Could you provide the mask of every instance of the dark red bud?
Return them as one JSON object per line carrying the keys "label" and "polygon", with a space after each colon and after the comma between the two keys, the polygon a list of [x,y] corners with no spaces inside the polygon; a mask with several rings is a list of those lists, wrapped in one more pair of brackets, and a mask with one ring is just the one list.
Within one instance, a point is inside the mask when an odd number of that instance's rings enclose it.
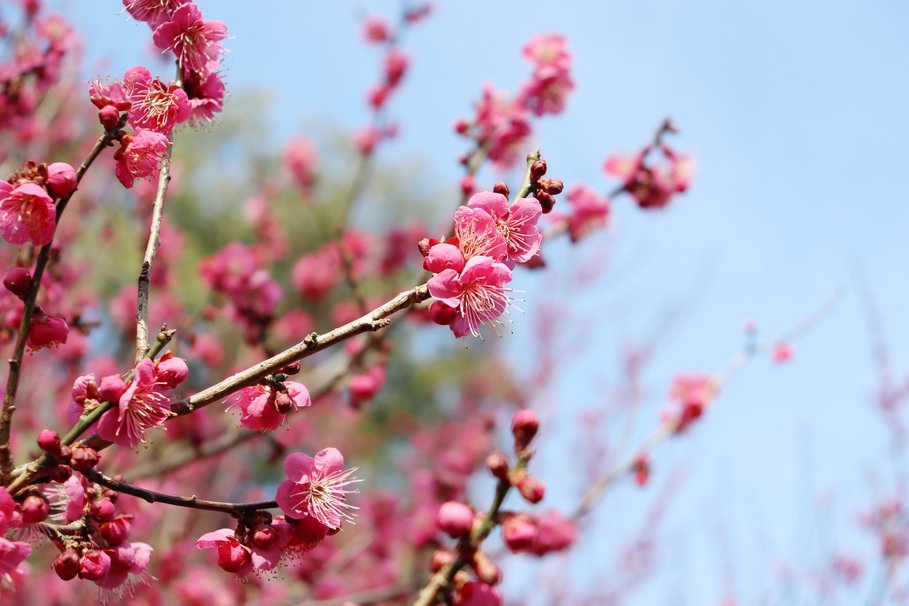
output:
{"label": "dark red bud", "polygon": [[100,454],[94,449],[80,444],[73,447],[70,462],[72,468],[78,471],[83,472],[95,467],[100,462]]}
{"label": "dark red bud", "polygon": [[517,486],[520,493],[528,502],[535,504],[541,501],[545,495],[545,485],[538,479],[528,474],[522,477]]}
{"label": "dark red bud", "polygon": [[31,283],[31,276],[29,271],[23,267],[14,267],[8,271],[3,281],[4,286],[15,295],[21,299],[25,298]]}
{"label": "dark red bud", "polygon": [[545,160],[541,159],[533,163],[530,168],[530,172],[531,182],[536,182],[542,177],[546,174],[547,169],[547,165]]}
{"label": "dark red bud", "polygon": [[539,421],[536,415],[532,410],[527,409],[523,409],[514,414],[512,425],[512,431],[515,441],[515,447],[516,451],[524,450],[530,443],[538,432],[539,426]]}
{"label": "dark red bud", "polygon": [[555,200],[553,196],[544,191],[538,190],[533,196],[537,199],[541,206],[543,214],[549,214],[553,209],[555,204]]}
{"label": "dark red bud", "polygon": [[75,578],[81,569],[80,556],[75,550],[70,548],[60,553],[55,560],[53,566],[56,573],[62,580],[67,581]]}
{"label": "dark red bud", "polygon": [[492,475],[499,479],[505,479],[508,477],[509,469],[509,464],[506,456],[503,452],[496,451],[489,455],[486,460],[486,464]]}
{"label": "dark red bud", "polygon": [[280,374],[281,373],[288,376],[292,376],[300,372],[301,368],[301,364],[298,360],[287,365],[280,370]]}
{"label": "dark red bud", "polygon": [[128,518],[124,516],[123,515],[104,523],[99,527],[99,532],[104,539],[112,546],[116,546],[121,544],[128,539],[131,529],[131,524]]}
{"label": "dark red bud", "polygon": [[510,194],[510,191],[507,185],[503,182],[497,182],[493,188],[493,192],[504,196],[508,198]]}
{"label": "dark red bud", "polygon": [[49,516],[49,508],[48,504],[44,499],[37,495],[30,495],[23,500],[21,505],[22,519],[26,524],[33,524],[43,522]]}
{"label": "dark red bud", "polygon": [[69,479],[72,473],[71,468],[67,465],[58,465],[50,469],[49,475],[52,481],[58,483],[62,483]]}
{"label": "dark red bud", "polygon": [[106,130],[112,130],[117,127],[120,119],[120,112],[114,107],[110,105],[107,105],[99,111],[99,121]]}

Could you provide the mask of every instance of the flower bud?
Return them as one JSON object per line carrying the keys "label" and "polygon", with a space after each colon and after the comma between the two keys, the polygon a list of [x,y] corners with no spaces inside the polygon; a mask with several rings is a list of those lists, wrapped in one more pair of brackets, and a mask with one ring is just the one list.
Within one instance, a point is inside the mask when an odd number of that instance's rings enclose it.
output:
{"label": "flower bud", "polygon": [[429,317],[436,324],[445,326],[450,325],[457,315],[457,309],[439,301],[434,301],[429,308]]}
{"label": "flower bud", "polygon": [[155,376],[157,380],[172,388],[176,387],[188,378],[189,370],[187,365],[184,359],[166,353],[155,365]]}
{"label": "flower bud", "polygon": [[71,477],[72,473],[71,469],[68,465],[64,465],[57,465],[50,469],[49,474],[52,481],[58,483],[63,483]]}
{"label": "flower bud", "polygon": [[537,182],[546,173],[547,169],[547,165],[545,160],[541,159],[533,163],[530,168],[530,172],[531,182]]}
{"label": "flower bud", "polygon": [[475,178],[469,175],[465,175],[460,182],[460,187],[462,191],[465,195],[469,195],[474,191],[475,187]]}
{"label": "flower bud", "polygon": [[75,189],[77,185],[77,180],[76,173],[71,165],[61,162],[58,162],[48,165],[45,185],[50,194],[56,198],[63,198],[71,194]]}
{"label": "flower bud", "polygon": [[535,413],[529,409],[521,409],[514,415],[512,425],[512,432],[515,439],[515,451],[521,451],[527,448],[537,433],[539,428],[539,421]]}
{"label": "flower bud", "polygon": [[80,444],[73,447],[70,459],[70,464],[73,469],[82,472],[86,471],[96,466],[100,460],[100,454],[94,449]]}
{"label": "flower bud", "polygon": [[428,255],[431,248],[440,242],[438,239],[432,238],[422,238],[418,243],[418,247],[422,256],[425,257]]}
{"label": "flower bud", "polygon": [[538,188],[553,196],[560,194],[564,188],[564,183],[560,179],[552,178],[541,178],[538,183]]}
{"label": "flower bud", "polygon": [[131,531],[131,523],[127,516],[119,516],[111,520],[102,524],[99,529],[101,536],[112,546],[117,546],[127,540]]}
{"label": "flower bud", "polygon": [[38,435],[37,442],[42,451],[52,455],[60,451],[61,441],[60,437],[56,432],[49,429],[42,429]]}
{"label": "flower bud", "polygon": [[252,540],[254,546],[260,549],[267,549],[271,547],[277,538],[277,534],[272,526],[263,526],[255,531]]}
{"label": "flower bud", "polygon": [[553,209],[555,204],[555,200],[553,196],[546,192],[539,189],[534,195],[534,196],[540,204],[542,209],[543,214],[549,214]]}
{"label": "flower bud", "polygon": [[430,568],[433,573],[437,572],[445,566],[449,565],[455,561],[455,556],[450,552],[442,550],[435,550],[432,555]]}
{"label": "flower bud", "polygon": [[456,121],[454,125],[454,131],[460,135],[465,136],[469,133],[470,127],[470,123],[462,119]]}
{"label": "flower bud", "polygon": [[492,475],[499,479],[505,479],[508,477],[509,469],[509,464],[506,456],[503,452],[496,451],[489,455],[486,460],[486,464]]}
{"label": "flower bud", "polygon": [[539,480],[529,474],[525,474],[520,480],[517,485],[519,492],[528,502],[535,504],[541,501],[545,495],[545,485]]}
{"label": "flower bud", "polygon": [[115,512],[115,507],[111,500],[107,498],[102,498],[92,502],[90,508],[90,516],[95,520],[99,522],[106,522],[113,519]]}
{"label": "flower bud", "polygon": [[19,298],[24,300],[25,297],[31,284],[31,276],[29,270],[23,267],[14,267],[8,271],[3,281],[4,287]]}
{"label": "flower bud", "polygon": [[488,585],[497,585],[501,580],[501,572],[497,565],[487,556],[480,552],[476,552],[472,564],[473,569],[476,573],[478,580]]}
{"label": "flower bud", "polygon": [[31,319],[27,341],[29,348],[33,350],[38,350],[49,347],[54,347],[60,344],[65,344],[67,340],[69,328],[67,323],[62,317],[49,315],[42,313],[36,313]]}
{"label": "flower bud", "polygon": [[436,518],[436,524],[438,528],[453,538],[458,538],[465,535],[470,532],[473,522],[474,516],[474,512],[468,505],[454,501],[449,501],[441,505]]}
{"label": "flower bud", "polygon": [[511,195],[508,187],[506,183],[502,182],[497,182],[493,188],[493,192],[504,196],[507,198]]}
{"label": "flower bud", "polygon": [[81,566],[79,554],[73,549],[69,548],[60,553],[54,561],[53,566],[56,573],[62,580],[67,581],[73,579],[80,572]]}
{"label": "flower bud", "polygon": [[80,563],[80,577],[87,580],[96,581],[107,575],[110,570],[111,564],[110,557],[104,551],[93,549],[85,552],[82,557]]}
{"label": "flower bud", "polygon": [[223,542],[218,548],[218,565],[224,570],[228,572],[237,572],[241,570],[246,566],[250,559],[250,553],[246,547],[237,542]]}
{"label": "flower bud", "polygon": [[501,536],[507,548],[514,553],[518,553],[527,551],[532,547],[538,531],[536,520],[528,514],[515,514],[506,518],[501,527]]}
{"label": "flower bud", "polygon": [[116,374],[106,376],[102,378],[100,383],[97,388],[97,396],[100,401],[117,402],[125,392],[127,387],[122,377]]}
{"label": "flower bud", "polygon": [[118,125],[120,118],[120,112],[114,106],[108,105],[99,110],[99,121],[104,128],[109,131],[115,129]]}
{"label": "flower bud", "polygon": [[279,372],[287,376],[292,376],[300,372],[301,368],[301,361],[295,361],[283,367]]}
{"label": "flower bud", "polygon": [[41,497],[37,495],[30,495],[23,500],[21,505],[22,519],[25,524],[33,524],[42,522],[49,516],[49,507],[47,502]]}

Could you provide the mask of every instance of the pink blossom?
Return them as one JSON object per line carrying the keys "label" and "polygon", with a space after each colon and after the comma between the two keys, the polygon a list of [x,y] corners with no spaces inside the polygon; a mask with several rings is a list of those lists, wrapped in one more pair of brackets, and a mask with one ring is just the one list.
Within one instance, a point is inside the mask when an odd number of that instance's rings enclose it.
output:
{"label": "pink blossom", "polygon": [[135,579],[134,583],[144,575],[148,567],[153,549],[149,544],[138,543],[125,543],[117,547],[104,550],[105,554],[110,558],[110,567],[107,573],[101,578],[95,581],[97,585],[104,589],[117,589],[126,584],[129,589],[131,579]]}
{"label": "pink blossom", "polygon": [[450,326],[455,336],[459,338],[469,334],[480,336],[479,327],[483,324],[489,324],[494,328],[502,323],[498,319],[508,306],[509,302],[506,285],[512,278],[512,274],[508,267],[486,256],[474,256],[469,259],[460,273],[452,269],[446,269],[429,280],[428,287],[431,295],[450,307],[457,309],[458,313],[454,318]]}
{"label": "pink blossom", "polygon": [[573,521],[554,510],[547,510],[537,520],[537,532],[532,547],[528,550],[539,557],[553,552],[563,551],[573,545],[577,538],[578,528]]}
{"label": "pink blossom", "polygon": [[175,84],[166,85],[157,77],[153,79],[149,70],[141,65],[126,71],[122,82],[131,103],[129,111],[129,123],[135,130],[146,129],[166,135],[170,134],[175,125],[184,122],[189,118],[191,106],[185,91]]}
{"label": "pink blossom", "polygon": [[52,199],[44,188],[32,182],[24,182],[12,189],[5,182],[0,187],[0,235],[11,244],[20,245],[28,242],[36,246],[44,246],[52,241],[56,225],[56,208]]}
{"label": "pink blossom", "polygon": [[314,169],[317,161],[317,152],[315,147],[309,139],[299,136],[291,139],[285,147],[283,158],[285,168],[296,184],[304,193],[308,193],[316,181]]}
{"label": "pink blossom", "polygon": [[556,115],[563,112],[565,107],[568,95],[573,91],[575,84],[568,70],[553,66],[546,66],[535,70],[531,79],[523,84],[518,95],[518,103],[539,117],[548,114]]}
{"label": "pink blossom", "polygon": [[509,208],[507,198],[501,194],[490,192],[481,192],[470,197],[467,206],[471,208],[483,209],[493,218],[496,227],[507,245],[507,260],[517,263],[525,263],[538,254],[541,246],[542,236],[537,227],[537,223],[542,213],[540,205],[534,198],[518,198]]}
{"label": "pink blossom", "polygon": [[171,13],[179,6],[188,2],[190,0],[123,0],[123,5],[127,11],[135,20],[148,23],[153,30],[159,25],[169,20]]}
{"label": "pink blossom", "polygon": [[285,473],[288,479],[279,485],[276,497],[279,506],[287,517],[297,519],[311,517],[333,530],[341,527],[342,520],[352,521],[350,510],[356,509],[347,502],[347,496],[353,492],[348,486],[357,481],[351,477],[356,468],[344,470],[344,458],[336,448],[325,448],[313,458],[303,453],[291,453],[285,460]]}
{"label": "pink blossom", "polygon": [[572,56],[567,46],[567,41],[563,35],[554,33],[535,36],[526,43],[522,50],[524,57],[533,63],[535,67],[555,67],[566,69],[571,65]]}
{"label": "pink blossom", "polygon": [[125,135],[121,141],[121,147],[115,152],[114,157],[116,161],[116,176],[124,187],[131,188],[135,180],[148,178],[156,174],[162,157],[166,152],[169,142],[167,136],[158,132],[147,130],[140,130],[134,135]]}
{"label": "pink blossom", "polygon": [[53,348],[61,344],[66,344],[69,331],[69,327],[66,321],[61,317],[49,315],[39,311],[32,316],[30,323],[27,341],[28,348],[35,351],[45,348]]}
{"label": "pink blossom", "polygon": [[665,207],[674,194],[686,191],[690,184],[693,173],[693,162],[690,156],[685,154],[678,154],[666,145],[661,145],[657,148],[662,154],[665,163],[654,164],[648,162],[652,148],[648,146],[636,155],[614,155],[607,158],[604,167],[606,174],[621,179],[626,189],[642,209],[655,209]]}
{"label": "pink blossom", "polygon": [[675,426],[675,432],[680,433],[689,427],[692,423],[700,418],[704,410],[716,394],[716,387],[709,375],[701,374],[677,375],[670,390],[669,396],[675,406],[664,413],[664,418]]}
{"label": "pink blossom", "polygon": [[496,261],[501,261],[507,257],[508,251],[508,244],[497,226],[496,219],[488,212],[482,209],[460,206],[456,212],[454,220],[455,226],[454,232],[458,242],[458,247],[466,261],[475,256],[483,256],[491,258]]}
{"label": "pink blossom", "polygon": [[596,229],[606,226],[610,212],[611,201],[606,197],[601,197],[592,189],[582,184],[575,184],[567,193],[566,198],[572,208],[572,214],[566,218],[570,237],[573,242],[577,242],[584,236]]}
{"label": "pink blossom", "polygon": [[229,409],[236,406],[241,410],[240,420],[242,425],[250,429],[264,431],[272,431],[280,426],[284,421],[286,414],[301,407],[307,407],[311,405],[311,399],[307,388],[302,384],[291,381],[283,381],[284,391],[279,391],[268,385],[255,385],[246,387],[232,394],[225,399]]}
{"label": "pink blossom", "polygon": [[100,79],[89,83],[89,91],[90,101],[99,109],[103,109],[106,107],[112,107],[118,112],[130,110],[131,103],[124,88],[120,82],[110,82],[102,84]]}
{"label": "pink blossom", "polygon": [[188,72],[199,72],[205,69],[208,62],[217,60],[221,52],[220,41],[227,37],[227,27],[222,21],[207,21],[202,18],[202,14],[196,4],[190,2],[179,6],[170,16],[170,20],[161,24],[154,30],[153,39],[155,44],[159,49],[173,51],[181,68]]}
{"label": "pink blossom", "polygon": [[85,490],[80,477],[78,474],[74,474],[64,482],[63,486],[66,502],[66,506],[64,510],[64,518],[67,523],[80,519],[83,515],[86,501],[85,494]]}
{"label": "pink blossom", "polygon": [[386,42],[390,37],[390,27],[385,21],[378,17],[372,16],[367,16],[364,20],[362,30],[363,36],[367,41],[377,43]]}
{"label": "pink blossom", "polygon": [[793,355],[793,351],[790,345],[786,343],[780,343],[775,346],[772,352],[771,357],[773,362],[780,364],[790,361]]}
{"label": "pink blossom", "polygon": [[349,388],[351,403],[355,408],[360,406],[365,402],[372,400],[385,384],[386,374],[385,366],[381,364],[374,364],[368,368],[366,372],[355,375],[351,377]]}
{"label": "pink blossom", "polygon": [[532,131],[525,109],[519,102],[496,92],[490,84],[483,87],[482,98],[477,105],[475,121],[477,141],[486,147],[488,158],[500,168],[509,168],[523,154]]}
{"label": "pink blossom", "polygon": [[342,278],[343,274],[342,262],[337,247],[330,244],[300,258],[293,267],[291,275],[291,282],[300,294],[315,301],[323,299]]}
{"label": "pink blossom", "polygon": [[217,70],[218,66],[217,62],[210,62],[204,72],[195,72],[184,75],[183,87],[187,94],[191,105],[191,120],[198,122],[210,122],[214,116],[222,110],[226,88],[221,75]]}
{"label": "pink blossom", "polygon": [[6,594],[12,582],[12,578],[16,575],[22,573],[18,569],[19,565],[31,554],[31,545],[25,542],[13,541],[0,537],[0,586]]}
{"label": "pink blossom", "polygon": [[406,72],[409,63],[409,59],[406,53],[396,48],[392,48],[388,52],[385,58],[385,73],[386,83],[390,88],[394,88],[398,86]]}
{"label": "pink blossom", "polygon": [[98,423],[98,435],[104,439],[122,446],[136,446],[145,439],[145,434],[148,429],[162,425],[170,415],[169,399],[165,392],[166,385],[155,376],[154,362],[146,357],[136,366],[133,379],[127,389],[120,398],[118,407],[104,413]]}
{"label": "pink blossom", "polygon": [[234,531],[226,528],[203,534],[195,543],[197,549],[204,549],[213,548],[217,549],[218,565],[227,572],[231,572],[243,576],[252,570],[251,552],[250,548],[240,542],[235,535]]}

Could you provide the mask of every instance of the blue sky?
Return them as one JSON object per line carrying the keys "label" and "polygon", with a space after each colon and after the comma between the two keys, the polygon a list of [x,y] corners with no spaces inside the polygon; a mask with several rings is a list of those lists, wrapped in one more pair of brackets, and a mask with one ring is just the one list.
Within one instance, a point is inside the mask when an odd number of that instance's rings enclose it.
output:
{"label": "blue sky", "polygon": [[[614,367],[615,343],[640,337],[662,301],[682,301],[687,311],[648,374],[648,402],[639,425],[653,423],[671,377],[678,371],[717,370],[741,343],[744,319],[754,318],[766,337],[799,322],[843,286],[849,291],[837,311],[795,348],[795,360],[780,368],[759,360],[731,380],[719,404],[691,434],[657,455],[657,484],[677,468],[688,472],[665,525],[667,553],[656,578],[630,602],[661,605],[679,591],[689,604],[718,603],[726,587],[724,567],[729,561],[741,603],[756,603],[778,561],[811,560],[809,520],[819,516],[818,495],[833,494],[837,513],[819,524],[843,546],[869,556],[873,545],[852,528],[855,511],[871,503],[865,470],[884,467],[885,434],[869,403],[874,381],[862,311],[854,292],[854,267],[859,267],[876,295],[893,350],[896,370],[909,372],[909,289],[907,285],[909,209],[906,192],[909,89],[909,4],[890,0],[847,1],[715,0],[562,3],[464,0],[440,3],[434,16],[406,40],[415,63],[391,112],[405,118],[401,137],[387,149],[390,157],[421,158],[440,179],[456,184],[463,143],[450,131],[453,120],[466,115],[484,80],[512,90],[528,73],[519,49],[532,34],[557,31],[566,35],[576,56],[577,89],[565,116],[542,121],[537,136],[554,175],[606,190],[601,161],[608,153],[638,148],[664,116],[671,115],[683,131],[676,145],[695,154],[698,170],[691,192],[666,212],[643,214],[621,203],[613,225],[618,284],[607,282],[570,303],[582,314],[608,308],[607,320],[589,330],[587,352],[561,384],[567,415],[598,402],[589,374]],[[261,88],[276,92],[269,115],[279,141],[304,128],[308,120],[326,118],[353,127],[365,124],[364,91],[377,74],[378,56],[359,41],[359,16],[367,12],[394,14],[396,2],[259,2],[200,1],[206,16],[227,22],[231,35],[228,75],[230,89]],[[109,57],[104,71],[118,74],[149,57],[147,28],[128,21],[116,2],[63,1],[90,39],[90,58]],[[621,535],[624,516],[636,516],[648,497],[622,488],[603,502],[603,531]],[[588,257],[600,239],[579,252]],[[532,299],[535,279],[523,285]]]}

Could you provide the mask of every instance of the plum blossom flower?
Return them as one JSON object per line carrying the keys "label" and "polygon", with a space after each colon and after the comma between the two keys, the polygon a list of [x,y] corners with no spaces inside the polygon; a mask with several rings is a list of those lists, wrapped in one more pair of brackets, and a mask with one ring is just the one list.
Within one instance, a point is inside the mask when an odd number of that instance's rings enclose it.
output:
{"label": "plum blossom flower", "polygon": [[357,509],[346,501],[347,495],[356,492],[348,487],[358,481],[352,477],[357,468],[345,469],[343,455],[336,449],[330,447],[318,452],[314,458],[302,453],[291,453],[285,460],[285,473],[288,479],[280,484],[277,490],[276,499],[279,506],[288,518],[299,519],[310,517],[331,529],[340,529],[343,520],[353,521],[350,510]]}
{"label": "plum blossom flower", "polygon": [[508,262],[525,263],[538,254],[541,246],[542,236],[537,227],[537,223],[542,213],[541,205],[533,198],[518,198],[509,208],[507,198],[502,194],[491,192],[480,192],[472,196],[468,201],[467,207],[485,210],[493,218],[496,228],[506,242]]}
{"label": "plum blossom flower", "polygon": [[567,193],[566,198],[572,208],[572,214],[565,218],[567,222],[570,237],[573,242],[577,242],[584,236],[596,229],[606,226],[609,216],[611,203],[609,198],[599,196],[593,189],[582,184],[575,184]]}
{"label": "plum blossom flower", "polygon": [[173,51],[181,68],[186,71],[199,72],[204,70],[208,62],[217,60],[222,50],[220,41],[227,37],[227,26],[221,21],[204,20],[201,12],[196,4],[189,2],[178,7],[170,16],[170,20],[158,25],[153,34],[154,43],[159,49]]}
{"label": "plum blossom flower", "polygon": [[227,397],[228,409],[237,406],[241,411],[240,421],[243,426],[253,430],[272,431],[280,426],[284,421],[286,414],[301,407],[311,406],[310,394],[305,386],[293,381],[283,381],[283,392],[269,385],[260,384],[243,388]]}
{"label": "plum blossom flower", "polygon": [[0,182],[0,236],[12,244],[19,245],[28,242],[36,246],[44,246],[52,241],[56,225],[56,210],[53,200],[44,188],[32,182],[23,182],[14,188],[5,182]]}
{"label": "plum blossom flower", "polygon": [[641,209],[657,209],[665,207],[675,194],[687,191],[691,181],[694,169],[693,161],[689,155],[677,153],[664,144],[657,147],[666,162],[657,164],[648,163],[648,156],[653,149],[650,145],[635,155],[614,155],[607,158],[604,167],[606,174],[622,180],[626,191],[631,194]]}
{"label": "plum blossom flower", "polygon": [[94,582],[103,589],[115,590],[120,593],[128,593],[133,585],[141,583],[149,565],[153,548],[148,544],[139,542],[133,543],[126,542],[116,547],[104,550],[110,561],[110,567],[106,574]]}
{"label": "plum blossom flower", "polygon": [[144,441],[146,430],[161,425],[171,415],[168,396],[166,391],[169,387],[156,377],[154,362],[146,357],[136,366],[133,380],[119,399],[118,406],[104,413],[98,423],[98,435],[104,439],[122,446],[133,447]]}
{"label": "plum blossom flower", "polygon": [[18,567],[31,554],[31,547],[28,543],[17,541],[11,541],[4,538],[0,537],[0,589],[3,589],[4,593],[11,590],[14,577],[23,573]]}
{"label": "plum blossom flower", "polygon": [[454,232],[458,242],[458,247],[466,261],[474,256],[485,256],[497,261],[503,260],[508,255],[508,245],[501,233],[497,228],[496,221],[490,213],[483,209],[462,206],[456,211],[454,220],[455,226]]}
{"label": "plum blossom flower", "polygon": [[187,94],[191,105],[191,111],[190,118],[195,122],[208,122],[212,120],[215,114],[222,111],[226,87],[221,75],[217,70],[219,64],[212,60],[202,72],[194,72],[184,75],[183,87]]}
{"label": "plum blossom flower", "polygon": [[187,3],[190,0],[122,0],[126,10],[135,20],[148,23],[152,29],[169,20],[171,13],[179,6]]}
{"label": "plum blossom flower", "polygon": [[452,268],[446,269],[432,277],[428,283],[429,293],[443,304],[456,309],[458,313],[453,318],[450,325],[452,332],[459,338],[469,334],[480,337],[479,327],[483,324],[488,324],[494,328],[501,323],[499,318],[509,305],[507,284],[512,280],[512,271],[505,265],[485,256],[474,256],[467,260],[460,272]]}
{"label": "plum blossom flower", "polygon": [[175,84],[166,85],[157,77],[153,79],[149,70],[141,65],[126,71],[123,80],[131,105],[129,111],[129,124],[137,130],[145,129],[169,135],[175,125],[185,121],[190,117],[191,106],[185,91]]}
{"label": "plum blossom flower", "polygon": [[161,133],[149,130],[140,130],[134,135],[125,135],[121,141],[121,146],[115,153],[116,167],[115,171],[118,179],[124,187],[131,188],[136,179],[143,179],[153,176],[157,171],[162,157],[165,153],[169,144],[167,136]]}

